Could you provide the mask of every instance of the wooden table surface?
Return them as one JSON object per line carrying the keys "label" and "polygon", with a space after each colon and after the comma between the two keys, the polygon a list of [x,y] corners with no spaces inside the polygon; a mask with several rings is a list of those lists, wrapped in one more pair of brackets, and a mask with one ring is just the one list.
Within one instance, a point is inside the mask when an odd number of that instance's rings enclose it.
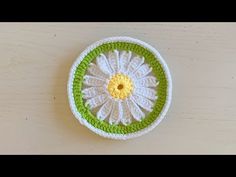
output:
{"label": "wooden table surface", "polygon": [[[231,153],[236,154],[236,23],[0,23],[0,154],[216,154]],[[71,113],[68,102],[66,88],[70,67],[78,55],[91,43],[102,38],[112,36],[129,36],[143,40],[157,48],[168,64],[173,80],[173,97],[171,106],[165,119],[150,133],[138,138],[126,141],[120,141],[105,139],[94,134],[80,124]]]}

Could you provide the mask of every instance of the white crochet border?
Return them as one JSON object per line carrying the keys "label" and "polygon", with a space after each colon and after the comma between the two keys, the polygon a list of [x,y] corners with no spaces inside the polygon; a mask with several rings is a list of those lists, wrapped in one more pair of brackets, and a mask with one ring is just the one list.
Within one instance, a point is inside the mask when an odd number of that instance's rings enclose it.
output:
{"label": "white crochet border", "polygon": [[[164,60],[157,50],[148,44],[140,40],[129,37],[123,36],[119,36],[117,37],[109,37],[98,41],[94,43],[88,47],[81,53],[72,66],[71,70],[70,70],[68,83],[67,88],[69,100],[70,107],[74,116],[79,120],[82,125],[84,125],[92,131],[97,134],[103,137],[108,138],[122,140],[126,140],[132,138],[138,137],[147,133],[154,129],[162,120],[165,116],[170,106],[172,97],[172,82],[171,75],[169,71],[168,67]],[[110,42],[127,42],[137,44],[151,51],[156,57],[162,66],[164,70],[167,80],[167,95],[166,102],[158,118],[151,124],[147,127],[139,131],[127,134],[122,134],[108,133],[100,129],[96,128],[92,125],[88,123],[86,119],[82,118],[81,114],[78,112],[76,107],[75,102],[73,95],[73,85],[74,75],[77,67],[86,55],[91,51],[97,47],[105,43],[109,43]]]}

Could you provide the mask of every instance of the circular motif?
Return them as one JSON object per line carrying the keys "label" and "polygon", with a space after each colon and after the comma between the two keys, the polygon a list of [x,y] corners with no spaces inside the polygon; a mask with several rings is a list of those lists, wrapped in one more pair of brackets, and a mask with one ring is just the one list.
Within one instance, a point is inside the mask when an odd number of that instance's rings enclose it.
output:
{"label": "circular motif", "polygon": [[107,88],[108,91],[111,96],[116,99],[122,99],[122,100],[126,98],[130,95],[133,90],[133,83],[131,79],[126,75],[118,73],[118,74],[113,75],[111,79],[109,81]]}
{"label": "circular motif", "polygon": [[128,37],[110,37],[94,43],[81,53],[71,68],[68,84],[68,93],[70,106],[75,117],[84,125],[94,132],[104,137],[123,140],[139,136],[148,132],[158,125],[165,115],[170,105],[172,90],[172,83],[170,74],[166,64],[158,51],[146,43],[139,40]]}

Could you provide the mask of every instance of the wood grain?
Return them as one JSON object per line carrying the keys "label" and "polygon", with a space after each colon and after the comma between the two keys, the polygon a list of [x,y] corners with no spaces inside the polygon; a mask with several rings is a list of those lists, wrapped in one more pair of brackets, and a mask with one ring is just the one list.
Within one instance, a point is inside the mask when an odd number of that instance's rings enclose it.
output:
{"label": "wood grain", "polygon": [[[0,154],[219,154],[236,153],[236,23],[231,23],[0,23],[0,148]],[[173,99],[171,107],[166,117],[161,124],[150,133],[139,138],[126,141],[119,141],[104,139],[94,134],[80,124],[73,116],[69,108],[66,89],[69,70],[76,57],[91,43],[104,37],[125,35],[140,39],[156,47],[165,59],[170,69],[173,79]]]}

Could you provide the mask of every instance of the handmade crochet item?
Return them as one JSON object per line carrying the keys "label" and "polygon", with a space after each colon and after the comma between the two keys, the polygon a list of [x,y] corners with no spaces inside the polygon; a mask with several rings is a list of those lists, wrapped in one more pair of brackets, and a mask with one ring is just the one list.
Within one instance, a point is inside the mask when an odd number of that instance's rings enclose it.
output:
{"label": "handmade crochet item", "polygon": [[157,50],[148,44],[142,41],[128,37],[111,37],[96,42],[83,51],[72,66],[69,77],[68,86],[68,92],[70,107],[75,117],[84,125],[94,132],[106,138],[119,139],[124,140],[142,135],[148,132],[158,125],[165,115],[170,105],[172,90],[172,86],[171,75],[165,62]]}

